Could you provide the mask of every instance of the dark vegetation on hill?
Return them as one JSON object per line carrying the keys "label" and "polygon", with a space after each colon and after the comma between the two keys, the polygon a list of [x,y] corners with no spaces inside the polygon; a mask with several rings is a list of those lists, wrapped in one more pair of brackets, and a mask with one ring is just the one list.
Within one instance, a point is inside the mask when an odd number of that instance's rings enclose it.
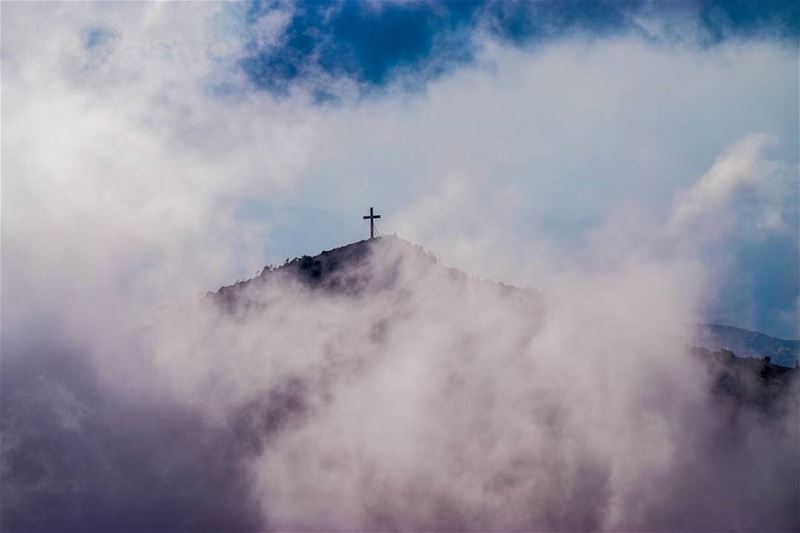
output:
{"label": "dark vegetation on hill", "polygon": [[[316,256],[304,256],[290,260],[280,266],[266,266],[257,277],[228,286],[206,295],[227,309],[248,305],[248,294],[250,290],[273,284],[299,284],[308,289],[322,291],[331,294],[356,297],[368,292],[404,289],[400,284],[401,261],[415,260],[423,268],[437,268],[443,270],[451,281],[463,284],[472,284],[495,289],[505,295],[513,294],[520,298],[540,299],[542,294],[535,290],[519,288],[501,283],[473,279],[459,269],[442,266],[435,256],[421,247],[392,235],[361,241],[323,252]],[[384,250],[392,247],[403,250],[401,254],[395,254],[382,269],[369,268],[368,261],[371,255],[377,252],[385,257]]]}
{"label": "dark vegetation on hill", "polygon": [[789,406],[789,402],[797,403],[799,399],[793,395],[797,390],[798,372],[796,368],[790,368],[772,363],[769,356],[762,359],[737,357],[731,350],[712,351],[702,347],[693,347],[692,352],[704,366],[711,379],[711,393],[721,402],[731,407],[746,406],[755,410],[764,415],[780,416],[784,414]]}

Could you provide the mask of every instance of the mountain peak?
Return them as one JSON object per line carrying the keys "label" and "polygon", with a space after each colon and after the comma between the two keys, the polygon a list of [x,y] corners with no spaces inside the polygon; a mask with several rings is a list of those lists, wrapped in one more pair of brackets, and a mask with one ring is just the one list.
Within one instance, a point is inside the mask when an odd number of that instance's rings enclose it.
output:
{"label": "mountain peak", "polygon": [[353,296],[403,288],[436,279],[448,281],[447,285],[453,288],[480,287],[493,290],[500,294],[515,294],[539,299],[540,292],[530,289],[524,289],[490,281],[482,281],[471,277],[459,269],[443,266],[436,256],[419,245],[393,235],[387,235],[359,241],[329,250],[325,250],[314,256],[306,255],[289,260],[279,266],[268,265],[254,278],[220,288],[217,292],[208,294],[217,302],[230,309],[251,299],[252,295],[269,286],[296,286],[305,290],[320,291],[330,294]]}
{"label": "mountain peak", "polygon": [[418,269],[438,265],[438,259],[420,246],[393,235],[388,235],[359,241],[321,252],[314,256],[304,255],[287,261],[281,266],[268,265],[254,278],[221,288],[211,295],[225,304],[229,305],[240,299],[246,291],[273,283],[298,284],[306,288],[341,294],[359,294],[369,286],[377,285],[384,289],[394,285],[401,264],[413,263]]}

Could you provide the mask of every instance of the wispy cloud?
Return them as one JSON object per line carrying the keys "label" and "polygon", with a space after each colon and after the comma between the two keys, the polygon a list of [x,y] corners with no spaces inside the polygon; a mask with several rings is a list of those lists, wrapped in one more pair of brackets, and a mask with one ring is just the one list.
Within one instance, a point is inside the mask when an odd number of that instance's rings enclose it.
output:
{"label": "wispy cloud", "polygon": [[[787,197],[791,187],[791,178],[787,169],[764,159],[762,153],[768,138],[762,134],[749,136],[726,150],[715,162],[711,169],[687,190],[681,192],[675,202],[669,224],[672,232],[694,233],[696,239],[698,231],[713,231],[717,233],[732,230],[736,223],[745,223],[762,230],[783,230],[791,227],[794,221],[788,220],[788,204],[792,202]],[[739,198],[746,194],[744,202]],[[746,214],[746,221],[742,215],[743,210]]]}
{"label": "wispy cloud", "polygon": [[[681,346],[691,337],[689,322],[714,316],[713,302],[754,266],[737,255],[771,238],[785,250],[771,279],[791,292],[789,305],[748,292],[742,297],[774,331],[793,331],[797,317],[797,67],[791,18],[773,4],[740,24],[726,3],[710,10],[692,5],[669,20],[658,5],[615,6],[594,30],[569,21],[564,32],[523,29],[541,19],[582,21],[582,14],[547,4],[498,4],[455,7],[370,4],[260,6],[203,4],[10,4],[3,9],[2,391],[3,453],[32,460],[2,500],[24,515],[26,502],[58,501],[42,521],[55,525],[69,508],[76,528],[91,522],[101,529],[117,516],[142,529],[219,524],[221,529],[308,526],[433,528],[445,524],[627,529],[691,525],[786,523],[782,509],[796,464],[782,461],[796,441],[792,428],[741,422],[748,437],[727,462],[716,454],[720,428],[708,413],[703,381]],[[271,302],[266,311],[231,317],[188,297],[243,277],[288,255],[286,242],[307,253],[362,238],[358,218],[370,204],[383,210],[382,228],[434,249],[445,263],[484,277],[540,288],[548,304],[547,313],[534,313],[487,289],[466,288],[390,248],[387,252],[417,284],[402,298],[389,295],[365,301],[312,295],[293,286],[270,288],[253,296]],[[664,37],[708,10],[731,37],[707,46],[685,37]],[[407,49],[371,56],[372,29],[417,25]],[[281,235],[265,204],[290,206],[310,221]],[[319,208],[354,217],[355,224],[327,228],[327,242],[315,233]],[[552,220],[583,221],[567,243],[542,228]],[[765,465],[778,481],[749,484],[733,495],[726,489]],[[266,436],[258,413],[285,404],[291,417],[271,419],[280,434]],[[148,522],[136,511],[156,503],[170,502]],[[619,18],[648,29],[617,31]],[[335,105],[320,105],[324,91],[339,98]],[[220,493],[238,495],[212,511]],[[464,57],[447,47],[470,42]],[[701,496],[688,499],[690,485],[704,487]],[[750,253],[758,265],[774,258]]]}

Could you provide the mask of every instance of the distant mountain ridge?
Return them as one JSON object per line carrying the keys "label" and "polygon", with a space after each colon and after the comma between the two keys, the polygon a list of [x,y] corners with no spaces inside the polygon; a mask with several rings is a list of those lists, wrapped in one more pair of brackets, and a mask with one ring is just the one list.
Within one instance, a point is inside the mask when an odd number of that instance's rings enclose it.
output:
{"label": "distant mountain ridge", "polygon": [[699,324],[696,331],[695,344],[710,350],[729,350],[739,357],[748,358],[764,358],[769,357],[772,363],[788,367],[796,367],[800,353],[800,340],[786,340],[773,337],[757,332],[731,326],[714,324]]}

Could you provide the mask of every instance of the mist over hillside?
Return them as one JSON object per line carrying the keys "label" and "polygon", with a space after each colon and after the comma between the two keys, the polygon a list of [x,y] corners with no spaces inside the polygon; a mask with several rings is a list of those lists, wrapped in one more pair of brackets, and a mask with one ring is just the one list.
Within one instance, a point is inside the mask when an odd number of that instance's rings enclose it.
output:
{"label": "mist over hillside", "polygon": [[[300,280],[307,286],[341,294],[362,294],[368,287],[390,289],[396,285],[399,265],[395,263],[387,271],[378,273],[355,270],[355,265],[362,265],[368,256],[370,243],[363,241],[321,253],[316,257],[305,256],[288,261],[282,266],[267,266],[256,278],[239,282],[234,285],[224,287],[210,296],[220,300],[230,307],[234,307],[246,298],[251,285],[258,286],[273,282],[286,282],[290,280]],[[741,328],[715,324],[697,324],[692,344],[714,351],[725,350],[732,352],[735,356],[762,359],[769,356],[773,364],[794,368],[800,356],[800,340],[784,340]],[[545,296],[532,289],[524,289],[485,280],[484,284],[494,285],[497,290],[516,293],[520,297],[527,297],[532,301],[539,297],[539,302]],[[419,246],[399,239],[411,254],[416,255],[422,263],[438,264],[437,258]],[[443,267],[453,279],[467,280],[467,275],[458,269]],[[391,235],[382,239],[398,240],[397,236]],[[380,276],[379,281],[371,278],[375,275]]]}
{"label": "mist over hillside", "polygon": [[[593,2],[251,0],[247,2],[0,2],[1,167],[0,243],[0,532],[511,531],[800,531],[800,413],[796,339],[800,322],[800,75],[800,3],[719,0]],[[360,241],[375,231],[403,235]]]}
{"label": "mist over hillside", "polygon": [[753,531],[798,529],[798,372],[761,361],[734,358],[731,353],[689,348],[696,332],[679,318],[688,312],[676,295],[681,285],[674,275],[642,270],[552,294],[478,280],[440,264],[431,254],[397,237],[382,237],[292,261],[168,311],[144,326],[89,347],[50,340],[5,346],[2,379],[2,526],[4,531],[221,530],[511,530],[544,531],[608,530]]}

